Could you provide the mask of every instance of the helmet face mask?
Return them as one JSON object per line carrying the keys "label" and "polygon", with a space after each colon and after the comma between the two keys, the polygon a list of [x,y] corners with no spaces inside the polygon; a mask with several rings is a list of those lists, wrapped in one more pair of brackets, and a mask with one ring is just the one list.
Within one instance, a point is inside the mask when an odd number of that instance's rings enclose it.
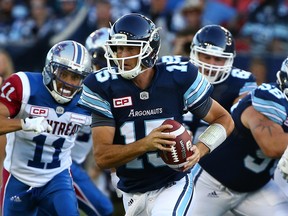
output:
{"label": "helmet face mask", "polygon": [[[107,51],[105,54],[107,61],[107,66],[110,73],[116,74],[120,74],[123,78],[128,79],[133,79],[145,70],[154,66],[158,57],[158,53],[160,48],[160,37],[157,29],[152,21],[145,17],[139,14],[130,14],[122,17],[117,20],[111,28],[109,40],[106,41],[106,47]],[[123,47],[130,47],[139,47],[139,53],[129,56],[124,57],[120,56],[118,51]],[[137,63],[136,63],[134,68],[125,69],[125,61],[127,62],[132,59],[137,59]],[[118,70],[113,69],[114,64],[118,66]]]}
{"label": "helmet face mask", "polygon": [[46,59],[46,64],[43,71],[43,81],[48,90],[53,97],[58,103],[62,104],[70,102],[73,97],[82,89],[82,82],[85,77],[91,72],[91,60],[88,52],[85,47],[78,43],[73,41],[62,41],[51,48],[48,53]]}
{"label": "helmet face mask", "polygon": [[[81,90],[83,80],[85,77],[79,74],[74,73],[71,71],[70,71],[65,68],[60,66],[56,66],[54,71],[53,66],[52,65],[53,74],[55,75],[55,79],[53,81],[53,87],[58,94],[72,99],[75,94],[79,91]],[[74,83],[72,84],[67,82],[67,79],[71,80]]]}
{"label": "helmet face mask", "polygon": [[[112,66],[117,64],[118,68],[118,72],[115,73],[117,74],[121,74],[121,76],[127,79],[131,79],[135,77],[139,74],[144,70],[147,69],[142,65],[142,60],[148,57],[152,50],[148,42],[144,41],[137,41],[139,40],[131,41],[127,42],[127,39],[122,41],[116,40],[111,40],[106,43],[108,43],[106,57],[106,58],[110,60],[107,62],[108,68],[114,67]],[[136,50],[139,50],[137,54],[129,56],[122,57],[118,57],[118,53],[117,49],[120,49],[117,47],[130,47],[139,48]],[[134,67],[130,69],[125,69],[125,64],[131,60],[131,59],[135,59],[136,63]],[[116,34],[115,37],[119,37],[128,38],[124,35]],[[118,43],[116,44],[111,44],[116,41]]]}
{"label": "helmet face mask", "polygon": [[[227,79],[231,71],[235,55],[235,51],[233,38],[230,32],[224,28],[220,26],[216,25],[208,25],[199,30],[195,35],[191,44],[190,61],[198,67],[200,72],[207,78],[209,82],[213,84],[217,84],[222,82]],[[200,58],[201,53],[202,54],[206,55],[223,60],[223,64],[211,64]]]}

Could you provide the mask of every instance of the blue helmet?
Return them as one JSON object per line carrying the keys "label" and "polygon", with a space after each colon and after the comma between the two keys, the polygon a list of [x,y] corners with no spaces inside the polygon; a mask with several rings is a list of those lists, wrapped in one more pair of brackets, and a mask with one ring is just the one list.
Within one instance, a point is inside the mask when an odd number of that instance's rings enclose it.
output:
{"label": "blue helmet", "polygon": [[[142,73],[145,69],[150,68],[154,66],[157,60],[160,47],[160,37],[158,29],[152,21],[146,17],[140,14],[134,13],[125,15],[120,18],[115,22],[111,28],[109,39],[106,43],[107,51],[105,56],[107,60],[107,65],[110,73],[114,73],[119,74],[123,77],[127,79],[131,79]],[[140,47],[140,51],[138,55],[128,57],[129,59],[134,58],[138,58],[138,64],[133,69],[129,70],[124,70],[124,63],[126,58],[120,58],[116,56],[115,52],[117,46],[136,46]],[[112,69],[115,63],[118,67],[118,72]],[[118,62],[122,62],[121,64]]]}
{"label": "blue helmet", "polygon": [[[47,88],[50,93],[53,97],[58,103],[63,104],[69,102],[75,95],[78,92],[82,89],[82,82],[85,77],[91,72],[91,59],[89,54],[86,48],[81,44],[71,40],[66,40],[68,41],[63,41],[56,44],[51,48],[47,54],[46,59],[45,66],[43,72],[43,81]],[[64,70],[77,75],[80,75],[81,79],[78,86],[67,83],[60,78]],[[62,87],[60,90],[57,86],[58,83],[61,83]]]}
{"label": "blue helmet", "polygon": [[[232,68],[233,62],[236,55],[234,41],[232,34],[228,30],[223,27],[219,25],[207,25],[199,30],[195,35],[193,39],[191,44],[190,61],[198,67],[200,72],[204,74],[206,78],[211,82],[209,83],[216,84],[222,82],[228,77]],[[203,53],[207,55],[213,56],[226,59],[225,64],[222,66],[210,64],[204,62],[200,60],[198,54]]]}

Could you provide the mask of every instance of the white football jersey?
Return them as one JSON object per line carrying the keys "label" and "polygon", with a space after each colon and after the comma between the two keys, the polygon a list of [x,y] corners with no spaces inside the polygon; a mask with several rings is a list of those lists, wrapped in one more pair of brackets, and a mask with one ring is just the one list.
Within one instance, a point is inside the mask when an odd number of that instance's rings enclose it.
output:
{"label": "white football jersey", "polygon": [[52,131],[48,133],[47,132],[41,133],[29,132],[21,130],[7,134],[6,156],[4,162],[4,168],[19,180],[24,183],[33,187],[40,187],[44,185],[57,174],[71,166],[71,150],[73,146],[78,132],[83,126],[91,124],[91,117],[89,112],[77,106],[77,102],[80,96],[78,93],[68,104],[61,104],[57,103],[48,91],[43,83],[43,79],[40,73],[19,72],[8,78],[2,87],[1,92],[0,102],[4,103],[8,108],[10,112],[11,118],[17,118],[24,119],[28,117],[37,117],[44,116],[52,127]]}

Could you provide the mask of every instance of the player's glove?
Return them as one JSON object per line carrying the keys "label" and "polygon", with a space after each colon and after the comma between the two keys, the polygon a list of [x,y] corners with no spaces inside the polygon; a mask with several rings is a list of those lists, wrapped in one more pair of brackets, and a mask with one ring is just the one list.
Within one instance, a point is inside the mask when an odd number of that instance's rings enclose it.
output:
{"label": "player's glove", "polygon": [[281,158],[278,163],[278,167],[280,170],[284,179],[288,181],[288,147],[287,147]]}
{"label": "player's glove", "polygon": [[117,184],[119,180],[119,178],[116,174],[116,172],[111,172],[111,181],[112,185],[114,188],[118,198],[121,198],[122,196],[122,192],[119,188],[118,190]]}
{"label": "player's glove", "polygon": [[52,127],[51,127],[46,119],[47,118],[41,117],[38,117],[34,118],[29,118],[21,119],[21,122],[22,130],[27,131],[33,131],[39,133],[47,131],[49,132],[52,131]]}

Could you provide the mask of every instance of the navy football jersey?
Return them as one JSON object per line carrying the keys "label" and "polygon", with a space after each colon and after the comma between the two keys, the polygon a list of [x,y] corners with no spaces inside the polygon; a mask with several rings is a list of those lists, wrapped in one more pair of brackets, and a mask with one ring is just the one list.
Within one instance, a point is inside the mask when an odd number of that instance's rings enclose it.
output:
{"label": "navy football jersey", "polygon": [[204,157],[200,161],[200,165],[211,175],[227,187],[239,192],[248,192],[256,190],[265,185],[272,177],[278,160],[266,157],[257,144],[249,130],[241,123],[241,115],[246,108],[250,106],[253,106],[255,110],[261,113],[271,120],[280,125],[282,125],[283,131],[288,132],[287,121],[288,104],[284,94],[276,87],[270,84],[263,84],[233,106],[232,112],[232,116],[235,123],[235,129],[228,139],[210,154]]}
{"label": "navy football jersey", "polygon": [[[251,72],[245,71],[235,67],[233,67],[230,72],[228,78],[222,82],[217,84],[213,84],[214,89],[212,93],[211,97],[215,100],[221,105],[229,112],[236,98],[243,94],[251,91],[257,87],[256,81],[254,76]],[[186,126],[195,134],[196,130],[200,127],[205,126],[207,128],[208,124],[198,118],[194,116],[190,113],[188,113],[183,116],[183,121]],[[185,62],[190,60],[188,57],[176,55],[177,56],[162,56],[159,60],[159,62],[175,62],[173,63],[181,62]]]}
{"label": "navy football jersey", "polygon": [[[254,75],[250,72],[245,71],[238,68],[233,67],[227,79],[222,82],[217,84],[213,84],[214,89],[212,93],[211,97],[215,100],[229,112],[236,98],[243,94],[248,93],[256,88],[257,86]],[[206,122],[202,121],[198,118],[193,116],[189,118],[189,113],[188,116],[184,116],[184,122],[190,129],[194,134],[198,127],[206,126],[207,128],[208,124]]]}
{"label": "navy football jersey", "polygon": [[[82,95],[78,104],[98,115],[113,119],[116,124],[114,143],[119,144],[129,144],[146,136],[155,128],[160,126],[165,119],[174,119],[180,122],[182,121],[183,110],[190,110],[192,113],[194,109],[199,107],[211,95],[212,87],[208,81],[198,72],[196,67],[188,62],[185,63],[159,63],[155,65],[155,75],[149,87],[144,90],[139,89],[131,80],[125,79],[118,75],[110,74],[105,68],[94,74],[89,75],[85,80]],[[177,180],[183,177],[185,173],[175,171],[167,166],[159,156],[157,151],[148,152],[122,166],[117,169],[117,175],[121,178],[118,187],[125,192],[144,192],[154,190],[163,187],[169,182]]]}

